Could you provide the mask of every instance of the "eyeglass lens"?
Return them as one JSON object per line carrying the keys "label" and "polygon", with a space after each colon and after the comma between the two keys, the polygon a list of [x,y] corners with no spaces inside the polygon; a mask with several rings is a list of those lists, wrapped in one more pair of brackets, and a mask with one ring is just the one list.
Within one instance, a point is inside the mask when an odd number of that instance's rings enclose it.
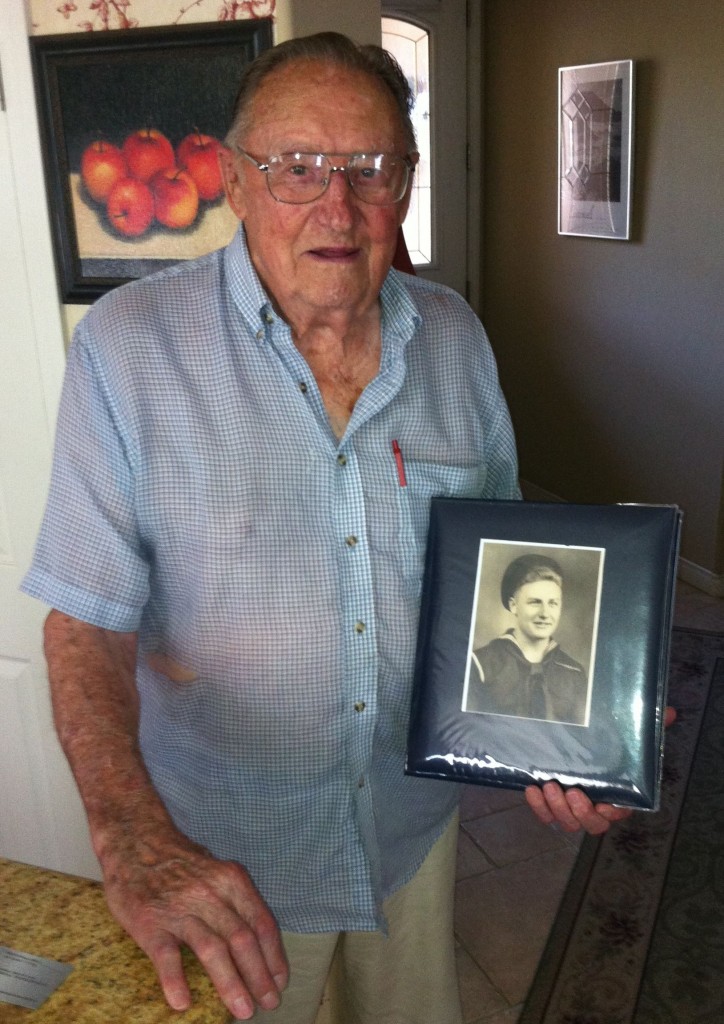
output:
{"label": "eyeglass lens", "polygon": [[268,162],[267,182],[272,195],[281,202],[294,203],[310,202],[320,197],[326,189],[333,170],[344,170],[353,192],[363,201],[376,205],[385,205],[395,203],[401,199],[406,189],[409,173],[408,165],[403,159],[391,154],[357,154],[348,158],[346,167],[338,168],[323,154],[292,153],[270,158]]}

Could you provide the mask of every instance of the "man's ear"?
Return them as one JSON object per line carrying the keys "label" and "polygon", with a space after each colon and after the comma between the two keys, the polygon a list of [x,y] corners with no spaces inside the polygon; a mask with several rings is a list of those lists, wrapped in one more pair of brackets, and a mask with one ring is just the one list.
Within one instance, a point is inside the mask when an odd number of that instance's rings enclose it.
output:
{"label": "man's ear", "polygon": [[513,615],[517,615],[517,602],[515,597],[511,597],[508,601],[508,609]]}
{"label": "man's ear", "polygon": [[232,150],[225,146],[219,149],[217,155],[226,194],[227,202],[239,220],[243,220],[246,212],[246,206],[244,200],[244,195],[238,161]]}
{"label": "man's ear", "polygon": [[399,211],[399,226],[401,227],[407,215],[411,199],[411,195],[414,182],[414,175],[419,159],[419,153],[414,152],[410,154],[413,161],[414,167],[413,172],[410,173],[406,194],[400,202],[398,209]]}

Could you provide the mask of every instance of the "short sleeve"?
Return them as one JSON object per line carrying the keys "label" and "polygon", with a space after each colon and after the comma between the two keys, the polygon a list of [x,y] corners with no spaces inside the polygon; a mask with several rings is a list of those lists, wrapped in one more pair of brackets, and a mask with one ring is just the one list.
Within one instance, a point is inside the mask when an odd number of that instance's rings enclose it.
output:
{"label": "short sleeve", "polygon": [[148,598],[148,564],[137,528],[134,504],[134,462],[137,458],[123,398],[112,390],[95,360],[82,323],[71,346],[61,400],[49,496],[32,565],[22,584],[21,590],[72,616],[107,629],[135,631]]}

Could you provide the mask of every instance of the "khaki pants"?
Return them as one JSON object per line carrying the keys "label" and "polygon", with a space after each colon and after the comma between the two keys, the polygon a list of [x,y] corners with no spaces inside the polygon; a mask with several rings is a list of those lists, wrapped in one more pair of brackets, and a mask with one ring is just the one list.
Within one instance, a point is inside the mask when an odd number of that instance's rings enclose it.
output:
{"label": "khaki pants", "polygon": [[456,814],[412,880],[383,904],[389,928],[388,937],[378,931],[312,934],[282,933],[290,968],[290,981],[278,1010],[255,1013],[260,1024],[449,1024],[462,1024],[456,974],[453,931],[453,902],[458,823]]}

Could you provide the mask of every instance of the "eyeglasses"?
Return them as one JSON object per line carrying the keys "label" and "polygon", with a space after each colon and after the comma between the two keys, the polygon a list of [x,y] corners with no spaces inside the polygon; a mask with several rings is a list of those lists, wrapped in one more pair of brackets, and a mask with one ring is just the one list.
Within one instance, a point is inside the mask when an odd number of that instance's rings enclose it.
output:
{"label": "eyeglasses", "polygon": [[352,191],[363,202],[379,206],[391,205],[400,201],[405,194],[410,176],[414,170],[417,154],[402,157],[388,153],[365,154],[361,153],[345,155],[346,165],[333,164],[329,155],[321,153],[286,153],[269,157],[266,163],[259,162],[239,146],[233,148],[266,175],[268,190],[276,201],[289,204],[307,204],[319,199],[329,187],[332,173],[343,172]]}

